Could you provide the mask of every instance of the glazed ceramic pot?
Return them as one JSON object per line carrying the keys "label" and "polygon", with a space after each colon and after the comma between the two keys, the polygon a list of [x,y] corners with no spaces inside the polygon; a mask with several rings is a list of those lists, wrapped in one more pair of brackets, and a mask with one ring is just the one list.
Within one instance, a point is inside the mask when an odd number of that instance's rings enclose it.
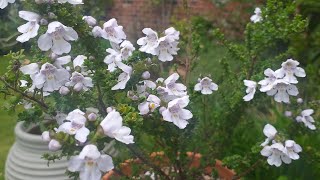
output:
{"label": "glazed ceramic pot", "polygon": [[6,163],[5,176],[6,180],[64,180],[69,178],[65,174],[67,167],[68,163],[66,159],[59,160],[51,163],[48,167],[47,160],[41,159],[42,155],[49,152],[48,149],[48,143],[43,141],[42,140],[41,135],[39,135],[28,133],[30,129],[26,129],[23,125],[23,122],[18,122],[15,128],[15,132],[16,140],[14,144],[11,148],[8,155]]}

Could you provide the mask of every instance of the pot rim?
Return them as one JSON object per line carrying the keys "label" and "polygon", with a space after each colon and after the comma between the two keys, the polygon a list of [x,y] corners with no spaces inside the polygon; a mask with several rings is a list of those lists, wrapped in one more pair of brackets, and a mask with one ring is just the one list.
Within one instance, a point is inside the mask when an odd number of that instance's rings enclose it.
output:
{"label": "pot rim", "polygon": [[27,130],[23,125],[24,125],[24,121],[22,121],[17,123],[15,129],[15,133],[16,137],[17,137],[22,140],[27,141],[39,142],[39,143],[43,142],[41,135],[32,134],[27,132],[28,128]]}

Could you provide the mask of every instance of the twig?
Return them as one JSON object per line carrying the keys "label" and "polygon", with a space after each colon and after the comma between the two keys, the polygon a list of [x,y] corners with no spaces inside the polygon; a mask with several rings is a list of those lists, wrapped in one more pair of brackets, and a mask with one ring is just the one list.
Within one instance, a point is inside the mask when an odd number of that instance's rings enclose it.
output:
{"label": "twig", "polygon": [[4,77],[1,77],[0,80],[1,81],[10,89],[18,93],[24,97],[37,103],[42,107],[45,109],[48,109],[49,108],[48,105],[47,105],[43,102],[39,100],[34,97],[32,97],[21,91],[13,87],[8,83],[6,82]]}
{"label": "twig", "polygon": [[103,97],[100,86],[97,82],[96,87],[97,85],[98,95],[98,100],[101,107],[101,109],[103,116],[106,116],[107,115],[106,106],[103,101]]}
{"label": "twig", "polygon": [[170,177],[158,167],[157,166],[153,164],[140,153],[136,151],[132,144],[126,145],[126,147],[138,158],[144,163],[152,168],[156,171],[161,175],[165,178],[163,179],[170,180]]}

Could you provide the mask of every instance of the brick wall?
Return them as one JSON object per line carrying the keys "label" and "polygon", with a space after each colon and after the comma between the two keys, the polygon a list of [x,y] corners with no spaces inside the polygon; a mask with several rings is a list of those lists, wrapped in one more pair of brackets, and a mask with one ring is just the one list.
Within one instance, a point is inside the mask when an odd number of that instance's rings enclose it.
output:
{"label": "brick wall", "polygon": [[[149,27],[157,31],[162,31],[168,27],[173,19],[182,19],[187,17],[185,9],[183,5],[183,0],[168,0],[169,3],[161,3],[164,1],[160,1],[160,3],[156,4],[151,0],[113,0],[113,5],[107,9],[107,18],[116,18],[119,24],[123,26],[127,35],[130,40],[135,40],[142,35],[141,30],[145,27]],[[236,2],[229,3],[223,7],[217,7],[209,0],[188,0],[189,9],[191,15],[201,15],[212,21],[212,22],[226,30],[231,30],[230,35],[237,36],[244,29],[244,25],[249,19],[249,14],[243,12],[250,7],[250,5]],[[239,18],[240,14],[243,18]]]}

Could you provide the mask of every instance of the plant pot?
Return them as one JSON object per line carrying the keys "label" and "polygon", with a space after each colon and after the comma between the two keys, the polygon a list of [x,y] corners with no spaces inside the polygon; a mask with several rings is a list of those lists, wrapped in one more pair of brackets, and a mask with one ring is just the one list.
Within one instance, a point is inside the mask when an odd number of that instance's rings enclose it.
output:
{"label": "plant pot", "polygon": [[41,135],[32,134],[23,126],[23,122],[18,122],[15,128],[15,132],[16,140],[14,144],[11,148],[8,155],[6,163],[5,176],[5,180],[64,180],[69,178],[65,174],[67,167],[68,163],[66,159],[58,160],[48,166],[47,160],[41,159],[42,155],[49,152],[47,142],[42,141]]}
{"label": "plant pot", "polygon": [[[232,180],[235,176],[236,175],[235,171],[227,168],[228,167],[223,166],[222,161],[218,160],[216,160],[215,166],[208,166],[203,169],[203,173],[206,175],[211,175],[214,168],[215,169],[216,169],[221,180]],[[150,154],[150,159],[152,163],[160,167],[166,167],[170,166],[170,164],[169,159],[165,156],[163,152],[154,152]],[[122,175],[129,176],[129,178],[132,173],[132,169],[133,164],[142,164],[142,162],[138,159],[130,159],[120,164],[120,172]],[[187,151],[187,155],[190,160],[189,168],[200,168],[201,160],[202,155],[200,153],[188,152]],[[104,175],[103,180],[110,180],[118,176],[120,176],[119,172],[117,172],[113,170],[110,171]]]}

